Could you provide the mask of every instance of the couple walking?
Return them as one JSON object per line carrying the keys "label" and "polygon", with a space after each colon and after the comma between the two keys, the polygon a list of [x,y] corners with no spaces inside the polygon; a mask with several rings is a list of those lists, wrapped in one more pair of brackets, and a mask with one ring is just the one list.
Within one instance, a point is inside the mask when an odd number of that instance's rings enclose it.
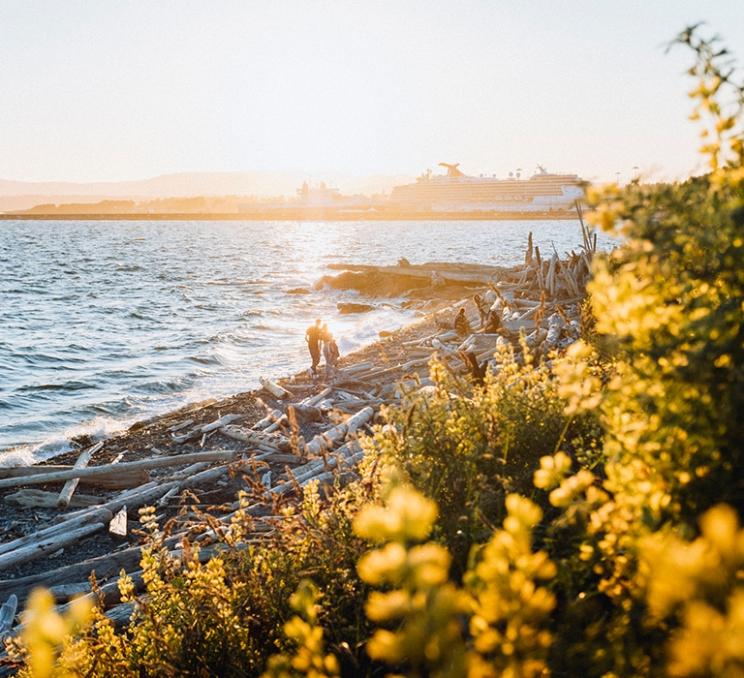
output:
{"label": "couple walking", "polygon": [[320,319],[316,319],[315,324],[311,326],[307,329],[305,337],[312,360],[312,368],[313,375],[317,375],[317,368],[320,361],[321,349],[321,342],[326,369],[326,376],[330,377],[337,365],[339,357],[339,350],[335,341],[326,323],[322,324]]}

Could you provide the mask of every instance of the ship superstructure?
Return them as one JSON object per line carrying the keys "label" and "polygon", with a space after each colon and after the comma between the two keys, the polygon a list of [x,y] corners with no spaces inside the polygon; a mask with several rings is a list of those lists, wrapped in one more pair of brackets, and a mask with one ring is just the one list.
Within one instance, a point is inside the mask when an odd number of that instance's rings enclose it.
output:
{"label": "ship superstructure", "polygon": [[435,175],[429,171],[417,179],[416,183],[397,186],[391,191],[390,202],[399,207],[418,211],[453,212],[501,211],[510,212],[546,212],[570,208],[575,200],[583,198],[582,180],[576,174],[552,174],[539,165],[536,173],[528,179],[521,179],[521,171],[505,179],[499,179],[494,176],[469,176],[460,171],[459,164],[440,163],[448,172],[444,175]]}

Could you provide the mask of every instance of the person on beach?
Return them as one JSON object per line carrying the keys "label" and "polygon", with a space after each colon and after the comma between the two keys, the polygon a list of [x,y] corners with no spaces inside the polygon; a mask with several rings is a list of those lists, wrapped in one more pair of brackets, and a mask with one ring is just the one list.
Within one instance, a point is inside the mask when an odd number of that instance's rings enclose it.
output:
{"label": "person on beach", "polygon": [[326,372],[326,377],[329,378],[336,372],[339,355],[339,349],[332,334],[328,328],[327,324],[324,324],[322,333],[323,347],[323,354],[325,362]]}
{"label": "person on beach", "polygon": [[316,319],[315,324],[309,327],[306,331],[305,337],[312,360],[311,369],[314,376],[317,372],[317,368],[320,360],[320,343],[322,336],[321,319]]}
{"label": "person on beach", "polygon": [[469,322],[466,316],[464,307],[461,307],[454,321],[454,328],[460,338],[465,338],[471,334],[472,330]]}
{"label": "person on beach", "polygon": [[479,294],[474,294],[473,301],[479,314],[481,327],[485,326],[489,310],[489,306],[485,301]]}
{"label": "person on beach", "polygon": [[483,329],[484,333],[491,334],[498,333],[501,323],[501,313],[497,310],[492,308],[489,309],[485,320]]}

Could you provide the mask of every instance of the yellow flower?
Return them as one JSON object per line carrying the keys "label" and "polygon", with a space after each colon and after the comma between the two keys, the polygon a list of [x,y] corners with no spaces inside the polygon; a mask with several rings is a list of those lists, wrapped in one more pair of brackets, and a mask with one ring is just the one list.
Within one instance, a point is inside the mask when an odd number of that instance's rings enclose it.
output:
{"label": "yellow flower", "polygon": [[406,591],[400,590],[396,590],[391,592],[383,593],[375,591],[371,592],[366,603],[365,608],[367,616],[371,621],[382,622],[398,618],[405,615],[409,611],[411,604],[411,600],[410,596]]}
{"label": "yellow flower", "polygon": [[413,574],[414,583],[419,588],[427,588],[443,584],[447,579],[451,558],[446,548],[436,544],[430,543],[411,548],[408,555],[408,565]]}
{"label": "yellow flower", "polygon": [[358,573],[362,580],[373,585],[379,585],[385,583],[391,583],[395,584],[400,582],[405,573],[407,554],[405,547],[398,543],[390,543],[381,548],[371,551],[360,558],[357,564]]}
{"label": "yellow flower", "polygon": [[397,663],[405,658],[404,649],[402,639],[398,634],[382,629],[378,629],[373,634],[367,644],[367,652],[371,658],[375,660],[386,661],[393,664]]}
{"label": "yellow flower", "polygon": [[429,535],[437,516],[437,505],[407,485],[394,488],[388,497],[385,507],[369,506],[363,508],[355,518],[353,527],[356,534],[361,537],[373,541],[404,540],[421,541]]}
{"label": "yellow flower", "polygon": [[[714,507],[707,511],[700,520],[701,530],[704,538],[714,545],[721,554],[733,556],[737,549],[737,541],[739,526],[737,513],[730,506],[722,504]],[[744,553],[740,553],[740,557],[744,557]]]}
{"label": "yellow flower", "polygon": [[571,467],[572,463],[570,457],[563,452],[559,452],[553,456],[543,456],[540,460],[540,468],[534,474],[534,485],[538,488],[546,490],[550,490],[559,485]]}

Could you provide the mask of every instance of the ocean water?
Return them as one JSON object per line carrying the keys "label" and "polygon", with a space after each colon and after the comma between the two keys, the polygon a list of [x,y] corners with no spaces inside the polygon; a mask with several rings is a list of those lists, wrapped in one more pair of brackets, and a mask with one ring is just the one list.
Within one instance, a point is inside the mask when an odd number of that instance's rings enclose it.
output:
{"label": "ocean water", "polygon": [[[398,309],[392,300],[377,300],[378,309],[368,314],[340,316],[335,307],[338,301],[358,299],[353,293],[312,289],[330,262],[394,263],[403,255],[413,263],[429,261],[465,261],[509,266],[522,260],[529,231],[542,252],[575,250],[582,239],[577,221],[424,222],[202,222],[0,221],[0,466],[47,458],[69,448],[69,437],[82,433],[103,436],[135,421],[193,401],[222,396],[257,387],[259,375],[276,376],[295,372],[309,364],[303,330],[318,316],[329,322],[343,354],[375,339],[381,329],[394,329],[416,318],[415,312]],[[290,293],[298,287],[312,290],[309,294]]]}

